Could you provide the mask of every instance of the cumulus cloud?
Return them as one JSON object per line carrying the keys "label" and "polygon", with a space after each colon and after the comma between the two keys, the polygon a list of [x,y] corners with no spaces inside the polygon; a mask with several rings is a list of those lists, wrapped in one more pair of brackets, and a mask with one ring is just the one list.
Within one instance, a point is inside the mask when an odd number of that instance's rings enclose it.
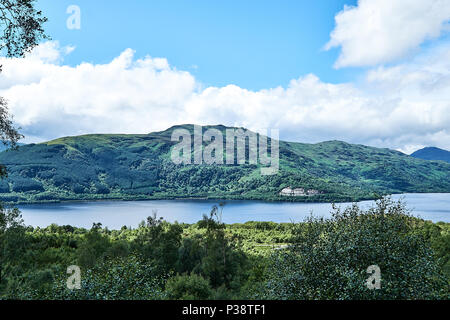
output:
{"label": "cumulus cloud", "polygon": [[184,123],[238,125],[257,130],[261,128],[279,129],[281,138],[294,141],[313,142],[335,139],[397,149],[409,152],[422,146],[431,145],[450,149],[450,46],[438,47],[408,63],[387,68],[381,67],[369,71],[364,81],[357,84],[350,83],[332,84],[321,81],[317,76],[311,74],[292,80],[288,86],[252,91],[233,85],[222,87],[205,87],[188,72],[179,70],[171,66],[166,59],[147,56],[141,59],[135,59],[133,50],[127,49],[109,63],[103,64],[82,63],[76,66],[67,66],[62,63],[64,57],[71,49],[60,48],[55,41],[41,47],[25,59],[0,59],[0,64],[4,64],[4,71],[0,76],[0,94],[9,100],[11,112],[29,140],[45,140],[63,136],[90,133],[145,133],[165,129],[171,125]]}
{"label": "cumulus cloud", "polygon": [[[189,73],[171,68],[166,59],[155,58],[133,59],[134,53],[130,48],[126,50],[108,64],[97,64],[83,63],[75,67],[71,67],[59,64],[66,49],[59,50],[56,43],[39,48],[25,59],[1,59],[5,71],[0,76],[0,94],[7,98],[16,121],[23,129],[24,133],[45,138],[51,138],[61,135],[69,135],[93,132],[147,132],[152,129],[165,127],[170,120],[180,120],[171,117],[171,112],[177,113],[195,89],[196,81]],[[52,62],[47,58],[52,56]]]}
{"label": "cumulus cloud", "polygon": [[336,68],[351,66],[370,66],[391,61],[402,57],[425,41],[438,37],[444,32],[449,30],[450,10],[449,0],[359,0],[357,7],[347,6],[335,16],[336,25],[330,36],[330,41],[326,44],[325,49],[336,47],[341,47],[341,52],[335,64]]}

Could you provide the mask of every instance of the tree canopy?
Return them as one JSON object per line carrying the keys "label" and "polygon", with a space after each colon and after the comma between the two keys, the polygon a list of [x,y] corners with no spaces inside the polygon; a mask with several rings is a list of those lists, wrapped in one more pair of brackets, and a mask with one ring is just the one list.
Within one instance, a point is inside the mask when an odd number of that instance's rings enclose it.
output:
{"label": "tree canopy", "polygon": [[[402,202],[393,202],[389,197],[377,201],[377,205],[365,212],[355,204],[343,210],[336,207],[330,220],[312,217],[303,224],[299,224],[294,233],[294,240],[289,249],[274,255],[270,268],[266,294],[272,299],[359,299],[435,299],[448,297],[447,283],[427,238],[420,230],[419,221],[411,216]],[[372,265],[381,271],[381,287],[376,289],[367,287],[368,271]]]}
{"label": "tree canopy", "polygon": [[40,40],[48,38],[43,29],[43,25],[48,19],[43,17],[41,11],[36,10],[35,5],[35,0],[0,0],[0,26],[1,30],[0,37],[0,52],[8,57],[21,57],[38,45]]}
{"label": "tree canopy", "polygon": [[[43,24],[48,20],[35,7],[35,0],[0,0],[0,53],[7,57],[22,57],[36,46],[37,46],[40,40],[48,38],[43,29]],[[12,117],[9,113],[7,100],[0,96],[0,139],[4,145],[15,147],[18,140],[23,137],[13,123]],[[0,165],[0,177],[6,176],[5,166]],[[0,73],[3,67],[0,64]]]}

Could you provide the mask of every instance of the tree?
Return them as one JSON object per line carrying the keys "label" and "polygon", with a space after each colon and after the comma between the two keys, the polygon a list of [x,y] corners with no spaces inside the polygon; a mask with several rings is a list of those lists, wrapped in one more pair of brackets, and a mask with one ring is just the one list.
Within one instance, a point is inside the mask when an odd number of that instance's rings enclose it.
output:
{"label": "tree", "polygon": [[41,11],[37,11],[34,6],[35,0],[0,0],[0,24],[3,30],[3,33],[0,37],[0,50],[5,53],[7,57],[20,57],[34,48],[38,44],[40,40],[48,38],[43,29],[43,25],[47,20],[47,18],[43,17]]}
{"label": "tree", "polygon": [[228,239],[225,232],[226,225],[221,222],[222,211],[216,206],[213,206],[209,216],[203,214],[203,219],[198,222],[199,229],[206,229],[203,241],[205,254],[202,258],[200,270],[203,276],[209,279],[213,288],[217,288],[224,285],[228,288],[235,286],[240,280],[238,276],[242,267],[248,262],[239,247],[235,245],[235,239]]}
{"label": "tree", "polygon": [[[0,53],[7,57],[22,57],[36,46],[41,39],[49,38],[44,34],[43,25],[48,19],[43,17],[41,11],[37,11],[34,6],[36,0],[0,0]],[[7,209],[2,206],[0,208],[0,287],[2,284],[2,277],[3,265],[6,259],[15,258],[13,253],[18,251],[22,247],[21,242],[24,238],[24,228],[20,213],[18,209]],[[0,96],[0,139],[3,144],[12,147],[16,147],[17,141],[23,137],[14,126],[12,118],[8,111],[7,100]],[[7,176],[6,167],[0,164],[0,179]],[[0,64],[0,73],[3,67]]]}
{"label": "tree", "polygon": [[110,247],[110,242],[108,237],[101,233],[101,223],[94,223],[91,229],[85,236],[82,243],[80,245],[78,252],[78,262],[80,266],[85,267],[94,267],[96,263],[104,258],[105,254]]}
{"label": "tree", "polygon": [[169,299],[182,300],[203,300],[210,299],[213,292],[208,280],[199,275],[192,273],[189,275],[186,274],[182,275],[178,275],[169,279],[166,284],[166,291],[168,295]]}
{"label": "tree", "polygon": [[[42,12],[35,9],[35,0],[0,0],[0,53],[7,57],[22,57],[28,52],[38,45],[39,41],[43,39],[48,39],[48,37],[44,32],[43,25],[48,19],[42,16]],[[8,111],[7,101],[0,96],[0,139],[2,143],[11,147],[15,147],[18,140],[23,137],[14,126],[12,119]],[[0,166],[0,177],[6,176],[6,170],[4,166]],[[0,73],[3,67],[0,64]]]}
{"label": "tree", "polygon": [[183,230],[179,223],[171,224],[167,222],[161,217],[157,218],[157,211],[153,211],[153,215],[147,218],[147,223],[142,223],[138,231],[139,234],[134,242],[134,249],[139,252],[141,252],[144,257],[158,266],[158,270],[163,273],[175,270],[178,257],[178,251],[181,245],[181,238]]}
{"label": "tree", "polygon": [[3,269],[6,262],[21,256],[17,254],[24,245],[23,241],[25,232],[22,216],[17,208],[11,209],[3,207],[0,203],[0,287],[2,287],[4,282],[3,275]]}
{"label": "tree", "polygon": [[[315,218],[311,217],[304,223],[297,226],[294,244],[289,248],[274,255],[270,269],[266,295],[273,299],[425,299],[448,298],[448,285],[432,252],[430,244],[416,229],[418,219],[411,216],[401,201],[393,202],[389,197],[378,200],[376,206],[366,211],[361,210],[356,204],[343,210],[335,207],[331,219]],[[370,276],[367,272],[368,266],[377,265],[381,271],[381,289],[368,289],[366,282]]]}

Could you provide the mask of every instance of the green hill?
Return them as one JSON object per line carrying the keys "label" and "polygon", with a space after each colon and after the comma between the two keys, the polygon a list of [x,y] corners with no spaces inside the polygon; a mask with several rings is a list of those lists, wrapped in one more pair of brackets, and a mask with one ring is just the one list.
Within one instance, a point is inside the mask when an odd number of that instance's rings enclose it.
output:
{"label": "green hill", "polygon": [[[411,192],[450,192],[450,164],[443,162],[432,162],[414,158],[396,151],[334,141],[311,144],[280,141],[280,169],[277,175],[261,176],[258,165],[175,165],[170,158],[171,148],[176,144],[170,140],[173,129],[183,127],[193,132],[193,125],[171,127],[165,131],[139,135],[107,134],[88,135],[62,138],[43,143],[24,145],[15,150],[0,153],[0,163],[5,164],[10,175],[0,183],[0,200],[8,202],[36,202],[68,200],[119,199],[158,199],[193,198],[283,200],[290,201],[348,201],[374,198],[377,194]],[[280,196],[280,191],[286,187],[318,190],[309,195],[295,196]],[[224,132],[226,127],[214,126]]]}
{"label": "green hill", "polygon": [[434,147],[425,147],[425,148],[418,150],[411,154],[412,157],[428,160],[438,160],[445,161],[450,163],[450,151],[449,151]]}

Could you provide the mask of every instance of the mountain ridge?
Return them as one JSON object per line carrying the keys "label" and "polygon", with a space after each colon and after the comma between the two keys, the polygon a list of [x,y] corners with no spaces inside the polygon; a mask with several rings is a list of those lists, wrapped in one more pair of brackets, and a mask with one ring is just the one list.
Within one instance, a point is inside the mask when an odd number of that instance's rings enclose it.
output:
{"label": "mountain ridge", "polygon": [[442,161],[449,162],[450,164],[450,151],[443,149],[435,147],[426,147],[416,151],[411,154],[412,157],[418,158],[426,160]]}
{"label": "mountain ridge", "polygon": [[[190,198],[266,200],[271,201],[355,201],[375,198],[382,194],[412,192],[450,192],[450,164],[418,159],[394,150],[372,147],[333,140],[314,144],[279,141],[280,164],[279,173],[271,176],[260,176],[260,164],[226,165],[176,165],[170,159],[170,152],[177,142],[171,141],[171,133],[177,128],[188,129],[192,135],[193,125],[185,124],[172,127],[162,131],[145,134],[93,134],[60,138],[37,144],[24,145],[15,150],[0,153],[0,163],[6,166],[10,176],[0,182],[0,200],[13,203],[32,203],[77,200],[96,200],[107,199],[130,200]],[[279,194],[285,188],[300,188],[319,191],[310,196],[286,197]],[[237,128],[219,125],[203,127],[203,132],[210,127],[221,130]]]}

